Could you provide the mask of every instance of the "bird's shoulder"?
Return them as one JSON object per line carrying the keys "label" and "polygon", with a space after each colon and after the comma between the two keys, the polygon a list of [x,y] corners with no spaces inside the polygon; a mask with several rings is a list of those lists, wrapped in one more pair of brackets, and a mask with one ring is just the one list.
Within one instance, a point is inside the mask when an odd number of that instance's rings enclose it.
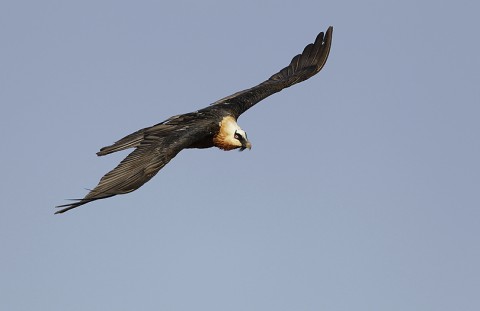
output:
{"label": "bird's shoulder", "polygon": [[224,107],[207,106],[208,107],[192,112],[173,116],[162,122],[145,129],[145,137],[158,137],[176,139],[182,137],[182,139],[200,138],[212,135],[219,131],[221,121],[227,116],[231,116],[233,113]]}

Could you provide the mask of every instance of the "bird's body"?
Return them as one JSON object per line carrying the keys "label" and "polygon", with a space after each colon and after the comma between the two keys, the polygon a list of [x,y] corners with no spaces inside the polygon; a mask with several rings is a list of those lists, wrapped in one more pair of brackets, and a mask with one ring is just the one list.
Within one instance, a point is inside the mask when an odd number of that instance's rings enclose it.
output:
{"label": "bird's body", "polygon": [[139,130],[100,150],[96,155],[101,156],[129,148],[136,148],[117,167],[102,177],[98,185],[83,198],[73,203],[57,206],[63,208],[55,213],[61,213],[89,202],[131,192],[137,189],[152,178],[155,174],[182,150],[188,148],[204,148],[217,147],[223,150],[243,149],[252,148],[246,134],[237,124],[238,117],[248,109],[263,99],[292,85],[306,80],[320,71],[327,60],[330,48],[333,28],[329,27],[325,35],[321,32],[317,37],[315,43],[307,45],[302,53],[294,57],[289,65],[263,82],[256,86],[221,99],[209,106],[197,111],[172,117],[156,125]]}

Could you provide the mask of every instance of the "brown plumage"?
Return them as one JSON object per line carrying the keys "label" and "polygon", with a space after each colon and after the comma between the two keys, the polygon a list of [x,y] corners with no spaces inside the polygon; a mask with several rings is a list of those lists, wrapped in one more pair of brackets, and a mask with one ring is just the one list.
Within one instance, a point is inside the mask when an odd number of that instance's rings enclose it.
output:
{"label": "brown plumage", "polygon": [[120,164],[101,178],[97,186],[87,194],[84,198],[72,203],[58,206],[59,210],[55,214],[61,213],[93,201],[136,190],[158,173],[164,166],[182,150],[186,148],[204,148],[217,147],[224,150],[238,149],[243,150],[252,148],[245,132],[239,127],[236,121],[241,114],[265,98],[286,88],[310,78],[322,69],[328,57],[331,46],[333,27],[329,27],[326,33],[321,32],[313,43],[306,46],[302,53],[294,57],[288,66],[258,85],[223,98],[209,106],[194,112],[172,117],[161,123],[137,131],[100,150],[96,155],[101,156],[129,148],[136,148]]}

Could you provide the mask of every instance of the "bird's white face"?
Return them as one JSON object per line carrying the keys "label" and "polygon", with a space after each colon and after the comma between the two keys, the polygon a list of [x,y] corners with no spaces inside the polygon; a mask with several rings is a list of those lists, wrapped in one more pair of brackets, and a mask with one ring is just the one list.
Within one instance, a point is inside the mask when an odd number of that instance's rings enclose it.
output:
{"label": "bird's white face", "polygon": [[248,141],[246,132],[240,128],[233,117],[228,116],[223,119],[220,123],[220,129],[218,135],[214,139],[214,145],[224,150],[229,150],[236,149],[240,148],[241,151],[245,150],[246,148],[251,149],[251,143]]}
{"label": "bird's white face", "polygon": [[234,133],[233,137],[235,141],[239,142],[240,144],[239,149],[240,147],[240,151],[242,151],[248,148],[250,151],[251,147],[251,143],[248,140],[246,132],[244,131],[240,128],[238,128]]}

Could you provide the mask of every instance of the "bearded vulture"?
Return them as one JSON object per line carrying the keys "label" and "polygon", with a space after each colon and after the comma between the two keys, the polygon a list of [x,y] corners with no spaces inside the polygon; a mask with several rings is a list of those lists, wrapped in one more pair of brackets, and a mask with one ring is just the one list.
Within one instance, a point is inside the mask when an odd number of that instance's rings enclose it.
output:
{"label": "bearded vulture", "polygon": [[318,73],[326,63],[331,46],[333,27],[329,27],[325,34],[321,32],[316,38],[315,42],[307,45],[301,54],[295,56],[287,67],[282,69],[263,82],[253,87],[223,98],[200,110],[193,112],[175,116],[155,125],[141,129],[119,140],[112,145],[101,148],[97,155],[102,156],[129,148],[135,148],[119,165],[102,177],[97,186],[82,199],[74,200],[75,202],[58,206],[59,210],[55,214],[61,213],[93,201],[131,192],[137,189],[152,178],[172,159],[182,150],[186,148],[206,148],[215,147],[225,150],[239,149],[241,151],[252,148],[245,131],[240,128],[236,121],[240,115],[257,103],[269,96],[295,84],[308,79]]}

